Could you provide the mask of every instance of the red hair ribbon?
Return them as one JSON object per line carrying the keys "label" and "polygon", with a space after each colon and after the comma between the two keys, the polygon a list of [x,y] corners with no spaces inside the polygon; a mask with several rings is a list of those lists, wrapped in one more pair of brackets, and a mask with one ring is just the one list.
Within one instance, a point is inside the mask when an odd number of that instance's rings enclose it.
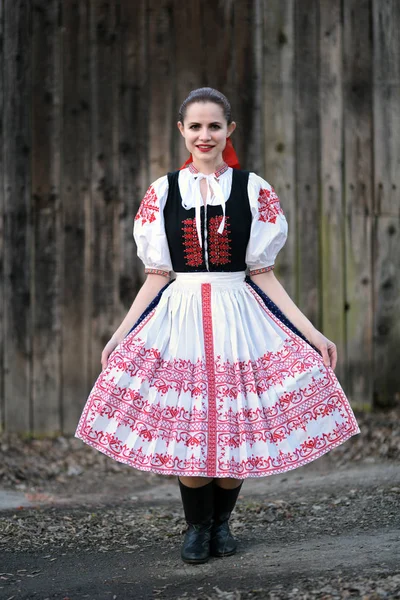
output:
{"label": "red hair ribbon", "polygon": [[[226,141],[226,145],[222,155],[224,161],[228,166],[233,168],[240,169],[239,161],[237,155],[235,151],[230,137],[227,137]],[[179,171],[187,167],[193,161],[192,154],[190,156],[186,161],[180,168]]]}

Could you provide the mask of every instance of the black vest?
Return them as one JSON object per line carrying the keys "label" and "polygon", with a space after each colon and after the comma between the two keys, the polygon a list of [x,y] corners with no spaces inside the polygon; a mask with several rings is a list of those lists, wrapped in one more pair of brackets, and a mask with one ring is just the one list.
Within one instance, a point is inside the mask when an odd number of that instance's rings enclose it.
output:
{"label": "black vest", "polygon": [[[168,173],[169,192],[164,209],[165,228],[174,272],[235,271],[246,271],[245,255],[250,233],[252,218],[247,189],[248,184],[249,172],[241,170],[233,169],[231,192],[225,206],[225,226],[222,235],[217,232],[222,219],[222,209],[221,205],[213,206],[201,206],[202,248],[198,241],[195,219],[195,208],[187,209],[183,207],[178,181],[179,171]],[[207,217],[207,240],[204,239],[204,225],[205,213]],[[206,253],[208,249],[208,269],[206,261]]]}

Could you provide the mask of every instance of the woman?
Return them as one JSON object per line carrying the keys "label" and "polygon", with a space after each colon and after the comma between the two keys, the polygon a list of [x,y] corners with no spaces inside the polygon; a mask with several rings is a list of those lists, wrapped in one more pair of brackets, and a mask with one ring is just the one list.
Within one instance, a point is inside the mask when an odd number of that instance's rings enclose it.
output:
{"label": "woman", "polygon": [[[229,138],[236,127],[227,97],[210,87],[193,90],[180,108],[178,127],[191,156],[181,169],[159,178],[149,187],[136,215],[133,230],[139,256],[148,275],[123,322],[106,345],[101,356],[102,371],[94,385],[82,413],[75,436],[118,461],[143,470],[178,476],[185,517],[188,525],[180,556],[187,563],[202,563],[212,556],[229,556],[236,552],[236,542],[229,529],[229,519],[244,479],[282,473],[316,459],[361,431],[348,401],[334,373],[337,360],[336,345],[319,332],[292,301],[273,273],[275,258],[287,239],[288,225],[273,186],[256,174],[241,170]],[[176,279],[170,280],[171,271],[176,272]]]}

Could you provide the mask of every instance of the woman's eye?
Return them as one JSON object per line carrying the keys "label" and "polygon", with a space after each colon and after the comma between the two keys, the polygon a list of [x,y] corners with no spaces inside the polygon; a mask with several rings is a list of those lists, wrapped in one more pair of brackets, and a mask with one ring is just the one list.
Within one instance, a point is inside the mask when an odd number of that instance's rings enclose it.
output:
{"label": "woman's eye", "polygon": [[[210,129],[217,130],[219,130],[221,127],[217,124],[211,124],[210,127]],[[200,126],[196,124],[194,124],[188,127],[191,129],[199,129]]]}

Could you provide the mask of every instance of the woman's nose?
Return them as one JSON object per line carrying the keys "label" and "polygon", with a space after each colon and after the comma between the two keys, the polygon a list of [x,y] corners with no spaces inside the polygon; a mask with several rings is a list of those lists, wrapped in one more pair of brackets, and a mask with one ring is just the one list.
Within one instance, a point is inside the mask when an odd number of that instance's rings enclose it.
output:
{"label": "woman's nose", "polygon": [[202,130],[201,128],[200,136],[201,140],[209,140],[210,138],[210,133],[208,129],[209,128],[203,128]]}

